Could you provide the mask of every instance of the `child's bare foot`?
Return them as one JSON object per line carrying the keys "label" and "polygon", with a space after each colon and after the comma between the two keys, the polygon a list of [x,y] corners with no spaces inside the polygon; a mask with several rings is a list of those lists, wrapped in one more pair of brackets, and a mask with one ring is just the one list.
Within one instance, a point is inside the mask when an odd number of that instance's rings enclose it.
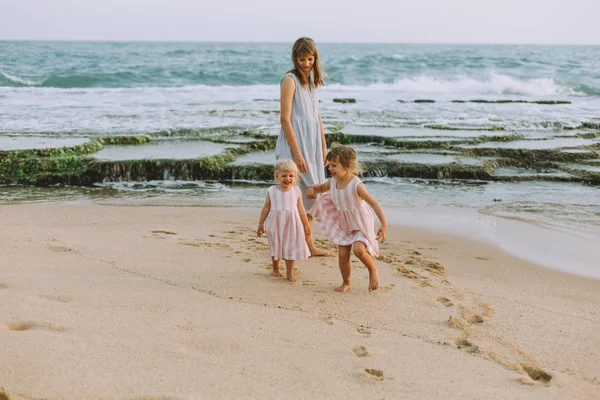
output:
{"label": "child's bare foot", "polygon": [[334,291],[338,292],[343,293],[351,289],[351,284],[347,283],[343,283],[340,287],[334,289]]}
{"label": "child's bare foot", "polygon": [[287,278],[290,282],[294,283],[298,280],[297,279],[293,274],[293,273],[291,274],[286,274]]}
{"label": "child's bare foot", "polygon": [[373,273],[374,274],[370,274],[369,287],[369,291],[373,291],[378,289],[379,288],[378,275],[378,271],[375,269]]}
{"label": "child's bare foot", "polygon": [[281,270],[277,269],[274,268],[271,275],[277,277],[283,277],[283,274],[279,271]]}

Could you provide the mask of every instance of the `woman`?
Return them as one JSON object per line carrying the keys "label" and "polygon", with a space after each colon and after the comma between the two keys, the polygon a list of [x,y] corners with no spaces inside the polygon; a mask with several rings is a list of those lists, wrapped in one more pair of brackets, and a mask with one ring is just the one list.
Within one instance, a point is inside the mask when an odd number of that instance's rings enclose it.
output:
{"label": "woman", "polygon": [[[293,159],[301,173],[299,185],[302,195],[305,208],[310,210],[314,200],[306,198],[306,191],[308,187],[325,182],[324,166],[327,149],[319,107],[318,88],[323,85],[323,72],[320,65],[318,52],[315,42],[310,38],[302,37],[295,42],[292,49],[292,59],[294,67],[284,75],[280,86],[281,127],[276,146],[276,159],[285,158]],[[305,238],[312,256],[333,256],[329,253],[316,247],[311,233]],[[312,233],[312,216],[308,215],[310,229]]]}

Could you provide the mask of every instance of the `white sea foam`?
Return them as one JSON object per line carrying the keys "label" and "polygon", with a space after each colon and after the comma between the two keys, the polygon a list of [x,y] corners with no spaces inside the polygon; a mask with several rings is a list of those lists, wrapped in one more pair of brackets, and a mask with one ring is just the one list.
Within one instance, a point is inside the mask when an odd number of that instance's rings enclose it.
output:
{"label": "white sea foam", "polygon": [[459,75],[452,79],[441,79],[427,75],[422,75],[412,78],[403,78],[396,80],[393,84],[379,83],[363,86],[351,86],[336,84],[327,86],[333,89],[342,91],[346,90],[357,91],[391,91],[407,93],[477,95],[513,95],[536,96],[572,96],[581,95],[571,88],[558,84],[551,78],[540,78],[525,80],[514,78],[504,74],[490,73],[486,79],[480,80],[464,75]]}
{"label": "white sea foam", "polygon": [[29,80],[13,75],[9,74],[3,71],[0,71],[0,75],[1,75],[7,80],[12,82],[29,86],[33,86],[39,83],[31,80]]}
{"label": "white sea foam", "polygon": [[[425,74],[414,78],[401,78],[392,83],[375,83],[367,85],[346,85],[334,83],[325,85],[322,91],[345,93],[381,92],[391,92],[409,94],[434,94],[477,95],[516,95],[536,97],[555,96],[577,96],[581,94],[569,87],[558,84],[551,78],[539,78],[528,80],[521,80],[502,74],[492,73],[484,80],[479,80],[463,75],[459,75],[453,79],[439,79]],[[175,93],[203,93],[220,96],[230,97],[226,94],[247,96],[256,98],[263,94],[279,96],[279,85],[275,84],[271,85],[259,84],[261,85],[223,85],[219,86],[205,85],[191,85],[179,87],[109,88],[14,88],[0,87],[0,92],[17,90],[21,91],[68,92],[108,93],[125,92],[131,93],[150,92]],[[29,85],[35,85],[35,82],[12,76],[1,72],[7,79]]]}

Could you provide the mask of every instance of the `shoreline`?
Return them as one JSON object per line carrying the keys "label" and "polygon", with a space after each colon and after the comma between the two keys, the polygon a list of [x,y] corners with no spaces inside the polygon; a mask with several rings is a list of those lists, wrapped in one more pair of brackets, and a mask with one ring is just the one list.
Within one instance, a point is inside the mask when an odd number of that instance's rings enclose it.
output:
{"label": "shoreline", "polygon": [[[416,210],[397,207],[390,213],[391,220],[398,224],[450,235],[483,242],[497,247],[513,256],[551,270],[560,271],[571,275],[600,280],[600,265],[596,262],[595,245],[600,238],[600,231],[583,235],[581,231],[576,235],[536,224],[535,221],[522,221],[513,218],[489,215],[476,211],[458,207],[420,207]],[[387,206],[386,210],[394,209]]]}
{"label": "shoreline", "polygon": [[[382,245],[382,257],[376,260],[382,288],[373,293],[367,292],[368,272],[353,260],[353,289],[343,295],[332,291],[341,282],[336,258],[315,258],[297,263],[299,283],[271,277],[266,239],[254,236],[259,212],[248,208],[31,204],[0,206],[6,229],[0,233],[3,254],[0,272],[0,359],[0,386],[14,399],[40,398],[119,399],[159,398],[192,399],[209,397],[294,398],[404,397],[410,399],[436,398],[593,399],[600,389],[599,332],[600,281],[545,268],[515,257],[493,245],[457,236],[390,223],[388,242]],[[322,247],[328,245],[316,231]]]}

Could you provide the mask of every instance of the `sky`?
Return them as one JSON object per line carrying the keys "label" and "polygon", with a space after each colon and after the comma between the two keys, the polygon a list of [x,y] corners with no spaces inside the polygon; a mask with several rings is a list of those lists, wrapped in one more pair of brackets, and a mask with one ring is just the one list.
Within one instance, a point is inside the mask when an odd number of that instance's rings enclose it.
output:
{"label": "sky", "polygon": [[310,36],[318,42],[439,43],[573,44],[600,44],[600,0],[302,0],[289,1],[281,0],[0,0],[0,40],[113,40],[291,42],[301,36]]}

